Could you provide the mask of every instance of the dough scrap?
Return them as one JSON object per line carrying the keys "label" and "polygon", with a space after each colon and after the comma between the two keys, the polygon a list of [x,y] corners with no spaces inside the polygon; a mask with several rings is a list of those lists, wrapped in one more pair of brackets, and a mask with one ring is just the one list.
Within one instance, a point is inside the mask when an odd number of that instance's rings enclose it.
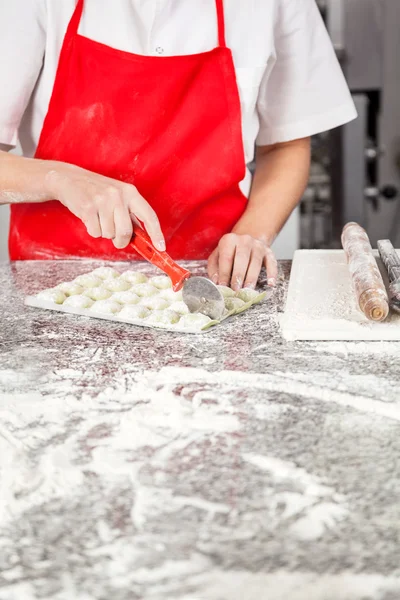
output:
{"label": "dough scrap", "polygon": [[93,300],[91,300],[88,296],[84,295],[74,295],[67,298],[64,303],[64,306],[68,306],[72,308],[79,309],[85,309],[90,308],[93,304]]}
{"label": "dough scrap", "polygon": [[97,287],[101,286],[103,284],[103,280],[100,278],[96,276],[89,273],[90,274],[84,274],[77,277],[74,281],[74,283],[76,283],[86,288],[90,288]]}
{"label": "dough scrap", "polygon": [[52,288],[50,289],[44,290],[37,294],[37,298],[44,301],[48,302],[52,302],[56,304],[63,304],[66,299],[66,296],[64,292],[57,288]]}
{"label": "dough scrap", "polygon": [[91,311],[103,314],[115,314],[120,312],[121,308],[121,304],[115,301],[111,298],[109,299],[96,301],[91,307]]}
{"label": "dough scrap", "polygon": [[121,274],[121,278],[127,281],[133,285],[145,283],[149,280],[148,279],[143,273],[137,272],[130,270],[128,270]]}

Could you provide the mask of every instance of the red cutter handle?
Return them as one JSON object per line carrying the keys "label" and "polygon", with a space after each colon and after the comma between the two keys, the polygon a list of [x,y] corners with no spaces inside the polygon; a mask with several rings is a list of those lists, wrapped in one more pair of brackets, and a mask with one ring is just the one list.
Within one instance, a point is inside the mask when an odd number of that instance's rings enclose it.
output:
{"label": "red cutter handle", "polygon": [[133,237],[130,244],[136,252],[148,261],[160,269],[169,276],[173,284],[174,291],[178,291],[182,288],[184,283],[190,276],[190,272],[187,270],[179,266],[166,252],[162,252],[156,249],[147,233],[137,225],[133,224]]}

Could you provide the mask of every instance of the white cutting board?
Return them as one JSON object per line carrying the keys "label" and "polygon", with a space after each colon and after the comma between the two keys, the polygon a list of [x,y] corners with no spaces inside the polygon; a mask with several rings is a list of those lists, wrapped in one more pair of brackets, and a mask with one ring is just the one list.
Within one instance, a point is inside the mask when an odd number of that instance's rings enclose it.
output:
{"label": "white cutting board", "polygon": [[[293,263],[285,312],[281,319],[281,326],[283,337],[288,340],[325,340],[400,341],[400,315],[394,313],[384,323],[373,323],[365,317],[358,307],[344,252],[340,250],[299,250],[295,254]],[[378,258],[378,263],[383,273],[385,271]]]}

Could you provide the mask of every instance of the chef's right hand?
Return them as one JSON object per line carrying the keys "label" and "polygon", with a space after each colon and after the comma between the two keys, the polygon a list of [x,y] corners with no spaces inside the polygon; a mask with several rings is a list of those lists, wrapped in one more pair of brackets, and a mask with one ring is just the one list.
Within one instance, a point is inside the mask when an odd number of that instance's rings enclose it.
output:
{"label": "chef's right hand", "polygon": [[155,212],[134,186],[126,183],[103,176],[66,163],[56,162],[49,165],[50,169],[45,176],[45,185],[51,197],[58,200],[84,223],[90,236],[97,238],[101,237],[112,240],[115,247],[121,249],[126,247],[131,240],[133,232],[132,220],[143,225],[152,240],[153,244],[161,251],[165,250],[165,241],[158,218]]}

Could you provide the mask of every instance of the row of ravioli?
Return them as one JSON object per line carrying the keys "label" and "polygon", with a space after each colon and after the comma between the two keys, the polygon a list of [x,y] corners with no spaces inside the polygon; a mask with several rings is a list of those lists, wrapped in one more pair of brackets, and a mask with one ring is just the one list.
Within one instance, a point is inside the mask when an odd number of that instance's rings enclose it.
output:
{"label": "row of ravioli", "polygon": [[[47,303],[52,303],[98,315],[115,315],[127,320],[144,321],[152,326],[165,326],[178,325],[184,328],[203,328],[211,322],[210,318],[201,314],[190,314],[188,308],[182,299],[182,292],[173,292],[171,279],[163,275],[148,278],[145,274],[131,270],[121,273],[111,267],[100,267],[90,272],[76,277],[73,281],[63,282],[53,288],[44,290],[36,295],[38,299]],[[228,287],[220,286],[220,290],[224,297],[227,312],[239,309],[258,295],[254,290],[244,289],[236,293]]]}

